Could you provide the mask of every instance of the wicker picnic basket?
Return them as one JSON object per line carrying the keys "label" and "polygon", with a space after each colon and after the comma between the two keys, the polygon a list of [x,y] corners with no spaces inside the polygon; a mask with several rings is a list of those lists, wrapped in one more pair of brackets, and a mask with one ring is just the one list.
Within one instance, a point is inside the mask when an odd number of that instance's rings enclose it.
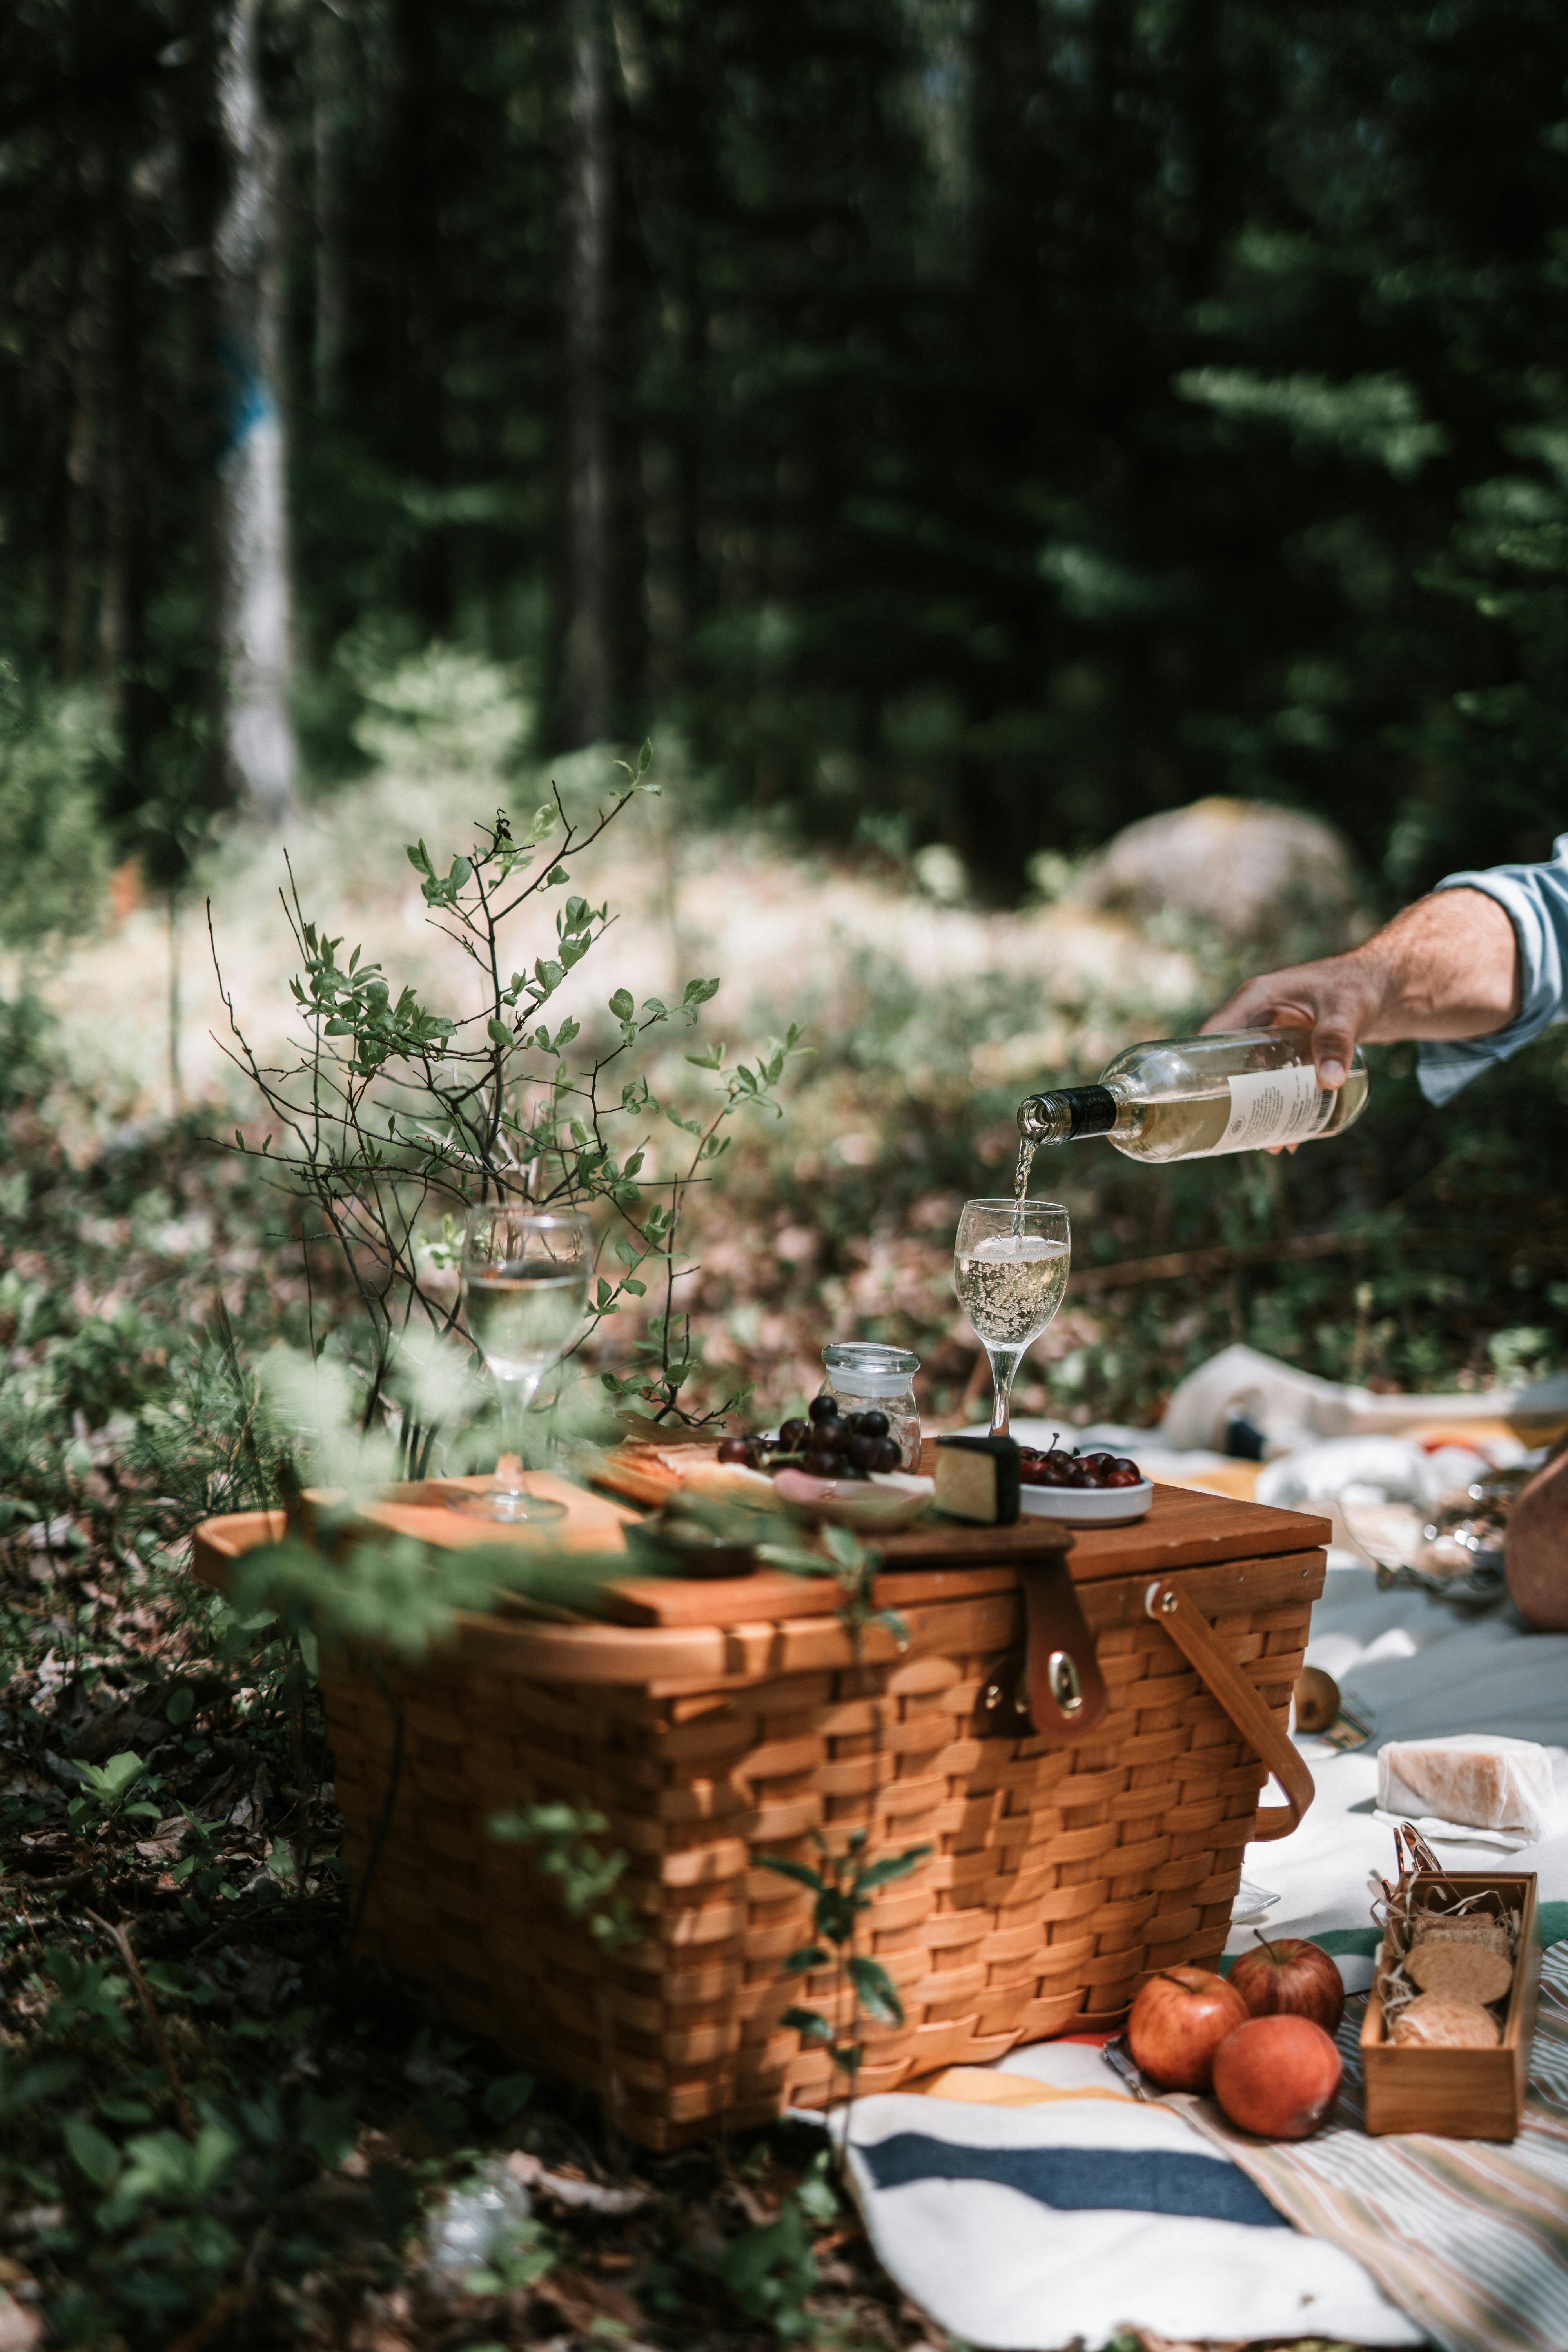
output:
{"label": "wicker picnic basket", "polygon": [[[455,2022],[597,2089],[630,2137],[657,2148],[828,2097],[828,2057],[782,2021],[792,2005],[843,2017],[834,1979],[786,1974],[784,1958],[810,1939],[810,1892],[757,1864],[761,1853],[811,1859],[814,1830],[831,1842],[862,1824],[877,1853],[930,1846],[925,1863],[876,1896],[861,1938],[899,1986],[906,2022],[866,2031],[860,2087],[882,2091],[951,2063],[988,2063],[1016,2044],[1119,2022],[1147,1969],[1216,1958],[1226,1940],[1247,1840],[1293,1827],[1311,1788],[1283,1726],[1324,1566],[1322,1521],[1163,1488],[1142,1523],[1078,1533],[1067,1585],[1062,1535],[1040,1520],[1005,1530],[921,1530],[887,1539],[877,1598],[902,1613],[907,1645],[879,1629],[853,1637],[815,1583],[768,1571],[721,1584],[629,1580],[609,1596],[617,1622],[553,1624],[510,1614],[464,1617],[453,1650],[415,1667],[332,1651],[321,1666],[351,1882],[363,1900],[360,1948],[431,1985]],[[608,1957],[571,1920],[525,1850],[494,1841],[485,1822],[500,1808],[563,1799],[603,1811],[645,1939]],[[1083,1735],[1031,1731],[1017,1686],[1039,1664],[1024,1651],[1020,1589],[1055,1574],[1088,1630],[1079,1654],[1104,1684],[1104,1713]],[[236,1553],[282,1531],[273,1514],[211,1521],[198,1533],[196,1571],[220,1585]],[[385,1523],[452,1538],[473,1526],[418,1490],[404,1490]],[[625,1515],[600,1498],[574,1495],[573,1538],[601,1545]],[[1289,1800],[1254,1822],[1268,1768]]]}

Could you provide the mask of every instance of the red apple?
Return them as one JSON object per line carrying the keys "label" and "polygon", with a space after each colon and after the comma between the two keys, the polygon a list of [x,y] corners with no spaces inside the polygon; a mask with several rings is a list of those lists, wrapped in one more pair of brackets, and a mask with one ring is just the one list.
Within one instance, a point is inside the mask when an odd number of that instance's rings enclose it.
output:
{"label": "red apple", "polygon": [[1229,1982],[1241,1995],[1249,2013],[1255,2017],[1281,2014],[1307,2016],[1332,2035],[1342,2021],[1344,2004],[1343,1982],[1335,1959],[1314,1943],[1292,1937],[1268,1941],[1257,1930],[1258,1948],[1240,1955],[1230,1970]]}
{"label": "red apple", "polygon": [[1214,2053],[1225,2039],[1247,2021],[1248,2013],[1241,1995],[1219,1974],[1181,1966],[1152,1975],[1138,1990],[1125,2029],[1131,2053],[1139,2068],[1162,2088],[1197,2091],[1209,2088]]}
{"label": "red apple", "polygon": [[1266,2138],[1300,2139],[1315,2131],[1335,2097],[1342,2070],[1339,2050],[1324,2029],[1305,2016],[1278,2014],[1248,2019],[1226,2038],[1213,2060],[1213,2091],[1227,2118],[1241,2128]]}

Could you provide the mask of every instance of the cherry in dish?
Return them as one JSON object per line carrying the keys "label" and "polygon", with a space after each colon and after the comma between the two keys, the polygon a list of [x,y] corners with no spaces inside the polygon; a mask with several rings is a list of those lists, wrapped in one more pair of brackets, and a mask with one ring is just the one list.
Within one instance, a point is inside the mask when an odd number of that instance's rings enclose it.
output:
{"label": "cherry in dish", "polygon": [[1116,1490],[1141,1485],[1142,1476],[1134,1461],[1100,1449],[1084,1454],[1054,1443],[1047,1450],[1021,1447],[1020,1482],[1028,1486],[1077,1489]]}

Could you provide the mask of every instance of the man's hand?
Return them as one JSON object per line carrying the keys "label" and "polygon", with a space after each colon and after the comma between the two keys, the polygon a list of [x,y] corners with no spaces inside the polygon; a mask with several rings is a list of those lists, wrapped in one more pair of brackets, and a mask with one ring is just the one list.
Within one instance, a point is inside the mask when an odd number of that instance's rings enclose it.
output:
{"label": "man's hand", "polygon": [[1504,908],[1484,891],[1458,888],[1432,895],[1403,911],[1364,944],[1344,954],[1266,974],[1247,982],[1204,1024],[1204,1034],[1279,1025],[1309,1027],[1321,1086],[1332,1090],[1343,1084],[1356,1044],[1415,1039],[1459,1039],[1483,1036],[1507,1025],[1519,1011],[1518,950],[1512,924]]}

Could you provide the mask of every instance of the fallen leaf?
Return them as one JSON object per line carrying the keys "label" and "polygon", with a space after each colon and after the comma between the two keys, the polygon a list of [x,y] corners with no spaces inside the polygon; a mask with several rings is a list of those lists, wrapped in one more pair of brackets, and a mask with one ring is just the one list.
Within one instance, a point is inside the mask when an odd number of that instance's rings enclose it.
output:
{"label": "fallen leaf", "polygon": [[567,2326],[577,2333],[588,2334],[595,2320],[608,2319],[633,2329],[644,2316],[630,2295],[611,2284],[594,2280],[581,2272],[557,2269],[535,2284],[533,2297],[554,2307]]}
{"label": "fallen leaf", "polygon": [[634,2186],[607,2187],[565,2172],[548,2169],[538,2158],[524,2150],[515,2150],[506,2158],[508,2171],[533,2193],[551,2199],[564,2209],[616,2217],[639,2210],[655,2201],[652,2190]]}

